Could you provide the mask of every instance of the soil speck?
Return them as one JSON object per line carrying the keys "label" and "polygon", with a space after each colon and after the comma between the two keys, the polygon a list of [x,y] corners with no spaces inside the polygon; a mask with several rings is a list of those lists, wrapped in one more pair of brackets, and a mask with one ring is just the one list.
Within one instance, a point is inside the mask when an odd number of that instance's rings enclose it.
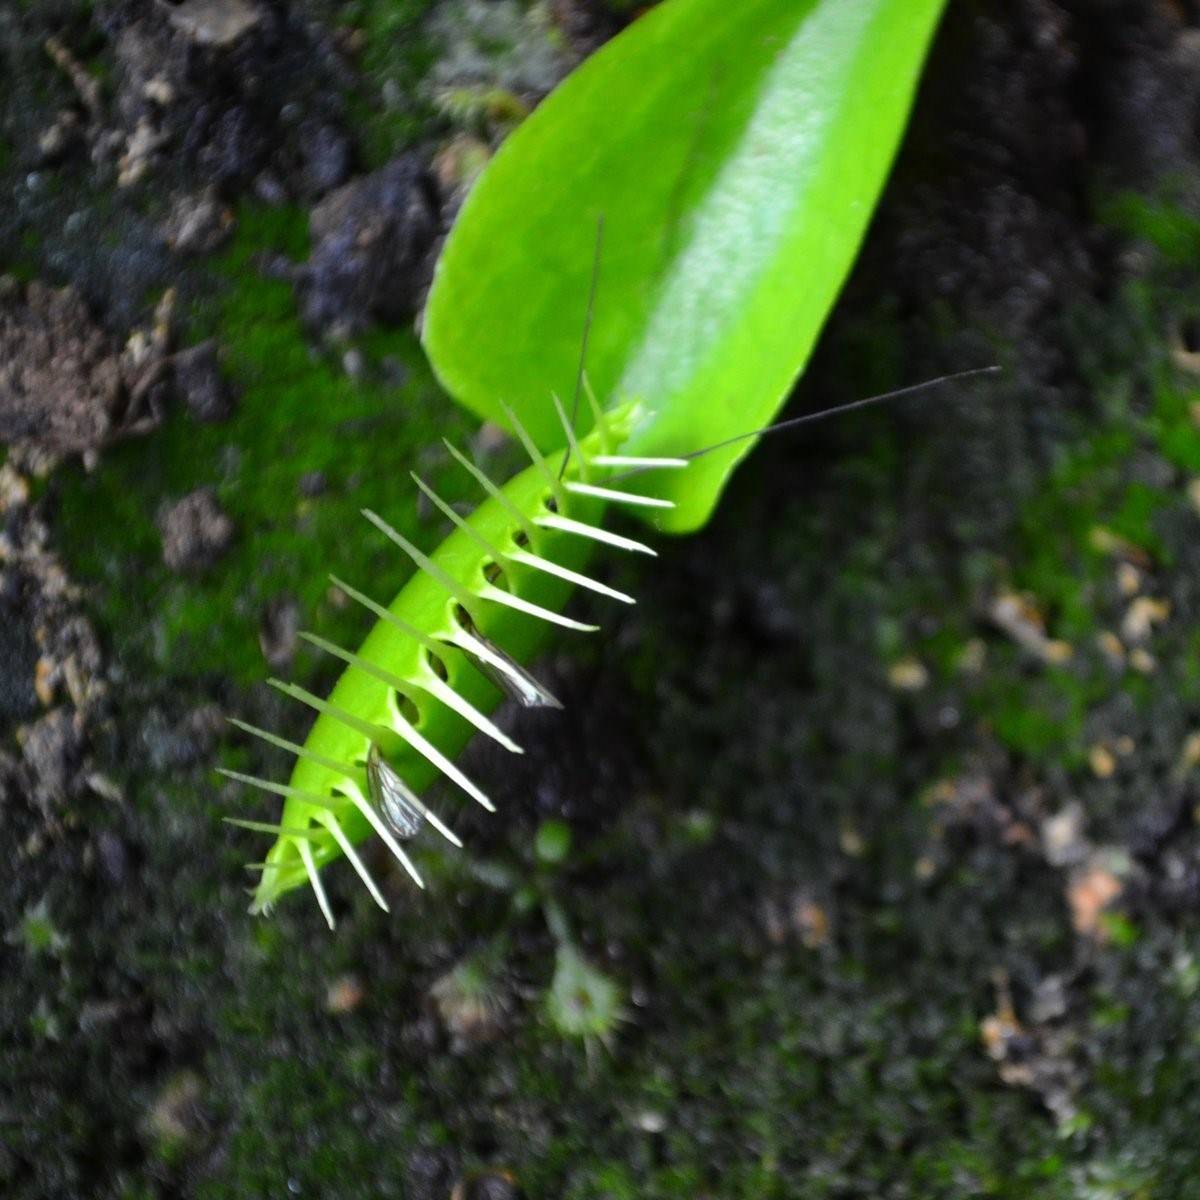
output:
{"label": "soil speck", "polygon": [[209,339],[174,355],[172,362],[177,390],[192,416],[201,423],[219,423],[231,417],[236,407],[232,391],[221,371],[215,341]]}
{"label": "soil speck", "polygon": [[163,560],[170,569],[179,573],[198,573],[214,565],[231,543],[234,535],[233,522],[221,507],[211,486],[196,490],[164,511],[159,521],[163,544]]}

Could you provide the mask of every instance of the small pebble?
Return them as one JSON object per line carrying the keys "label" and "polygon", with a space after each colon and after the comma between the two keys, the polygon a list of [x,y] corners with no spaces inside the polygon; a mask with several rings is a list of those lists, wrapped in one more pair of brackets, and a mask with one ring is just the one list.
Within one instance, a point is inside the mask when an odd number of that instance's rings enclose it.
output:
{"label": "small pebble", "polygon": [[913,692],[925,688],[929,682],[929,671],[916,657],[905,657],[893,663],[888,670],[888,679],[892,687],[899,691]]}
{"label": "small pebble", "polygon": [[281,595],[271,599],[264,608],[260,621],[259,632],[259,643],[267,664],[274,669],[281,670],[290,664],[296,651],[300,622],[300,606],[291,595]]}
{"label": "small pebble", "polygon": [[305,498],[315,498],[325,493],[328,488],[328,481],[324,472],[316,470],[302,474],[297,482],[298,493]]}
{"label": "small pebble", "polygon": [[326,996],[326,1010],[332,1014],[341,1015],[350,1013],[359,1007],[365,995],[365,990],[360,980],[354,975],[348,974],[339,977],[330,984]]}
{"label": "small pebble", "polygon": [[1123,892],[1123,884],[1113,873],[1103,866],[1093,864],[1076,873],[1068,885],[1067,898],[1075,931],[1083,935],[1100,938],[1103,932],[1100,918],[1108,905]]}
{"label": "small pebble", "polygon": [[1090,748],[1088,757],[1090,766],[1093,773],[1097,778],[1105,779],[1109,778],[1116,772],[1116,759],[1111,750],[1102,743],[1097,743]]}
{"label": "small pebble", "polygon": [[1123,619],[1121,630],[1125,643],[1139,643],[1148,639],[1154,627],[1166,621],[1170,614],[1171,608],[1169,600],[1140,596],[1132,601]]}
{"label": "small pebble", "polygon": [[236,407],[232,392],[222,374],[214,341],[210,339],[175,354],[172,363],[176,386],[193,418],[202,423],[219,423],[231,417]]}
{"label": "small pebble", "polygon": [[1158,666],[1157,659],[1142,647],[1137,647],[1130,654],[1129,658],[1130,666],[1140,674],[1147,675],[1154,673]]}

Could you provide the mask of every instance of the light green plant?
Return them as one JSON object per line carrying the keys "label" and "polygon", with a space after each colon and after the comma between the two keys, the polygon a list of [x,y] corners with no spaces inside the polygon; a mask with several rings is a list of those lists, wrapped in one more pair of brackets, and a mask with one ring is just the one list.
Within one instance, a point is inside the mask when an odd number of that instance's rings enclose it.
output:
{"label": "light green plant", "polygon": [[[486,716],[503,691],[532,706],[558,703],[523,670],[553,627],[590,630],[562,612],[572,588],[581,585],[621,603],[633,599],[582,573],[592,547],[653,554],[652,547],[602,527],[607,509],[622,506],[669,532],[694,530],[708,517],[731,470],[752,443],[738,436],[770,420],[800,372],[853,259],[896,149],[941,0],[666,0],[581,66],[508,140],[475,186],[441,255],[425,318],[423,341],[448,392],[521,438],[532,466],[501,487],[450,446],[485,498],[464,518],[414,475],[415,484],[455,527],[428,555],[374,513],[365,514],[416,570],[387,608],[353,584],[334,581],[378,621],[356,654],[306,634],[347,667],[327,700],[291,683],[272,682],[319,714],[303,746],[242,724],[242,728],[298,756],[288,784],[228,773],[285,800],[280,821],[241,821],[276,838],[264,863],[252,910],[264,912],[286,891],[309,881],[331,926],[334,918],[318,870],[345,855],[381,907],[388,903],[353,847],[374,831],[419,884],[405,844],[426,822],[456,845],[459,839],[419,798],[440,773],[489,810],[489,797],[454,764],[462,745],[478,730],[515,753],[520,749]],[[597,274],[596,227],[602,219],[606,236]],[[585,326],[586,379],[581,366],[580,329]]]}

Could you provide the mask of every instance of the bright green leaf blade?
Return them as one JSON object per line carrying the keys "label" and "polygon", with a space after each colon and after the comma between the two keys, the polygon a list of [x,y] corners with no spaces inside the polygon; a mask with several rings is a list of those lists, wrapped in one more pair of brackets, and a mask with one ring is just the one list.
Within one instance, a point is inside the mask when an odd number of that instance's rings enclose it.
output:
{"label": "bright green leaf blade", "polygon": [[[547,449],[562,443],[549,393],[572,394],[599,216],[604,214],[605,241],[587,369],[597,393],[607,401],[639,398],[648,413],[622,449],[635,454],[682,454],[768,423],[800,372],[856,254],[903,129],[919,70],[944,0],[666,0],[576,70],[502,147],[466,202],[441,256],[425,319],[424,343],[447,390],[481,415],[505,424],[502,405],[507,402]],[[658,526],[682,532],[702,525],[747,442],[711,454],[657,486],[679,505]]]}

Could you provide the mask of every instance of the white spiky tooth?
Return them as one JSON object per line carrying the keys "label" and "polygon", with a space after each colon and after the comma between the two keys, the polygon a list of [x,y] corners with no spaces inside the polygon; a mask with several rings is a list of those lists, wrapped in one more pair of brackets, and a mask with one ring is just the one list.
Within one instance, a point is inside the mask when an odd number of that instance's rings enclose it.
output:
{"label": "white spiky tooth", "polygon": [[464,467],[480,485],[488,496],[499,503],[520,526],[531,540],[536,536],[536,528],[527,516],[488,475],[450,442],[443,438],[443,443],[454,458]]}
{"label": "white spiky tooth", "polygon": [[267,682],[281,691],[365,735],[369,741],[379,742],[381,733],[394,732],[405,740],[489,811],[494,812],[495,808],[485,794],[426,739],[393,707],[391,727],[379,726],[361,719],[335,705],[316,696],[298,685],[272,679]]}
{"label": "white spiky tooth", "polygon": [[302,631],[299,636],[317,647],[372,676],[402,694],[413,688],[429,693],[456,712],[476,728],[512,752],[522,753],[522,749],[468,701],[441,680],[426,663],[426,677],[417,681],[410,681],[376,666],[360,656],[345,650],[314,634]]}
{"label": "white spiky tooth", "polygon": [[514,610],[568,629],[584,632],[598,632],[599,626],[584,623],[562,615],[497,587],[489,583],[484,585],[479,592],[480,596]]}
{"label": "white spiky tooth", "polygon": [[366,867],[334,816],[330,814],[323,814],[317,818],[329,831],[375,901],[383,911],[390,912],[389,906]]}
{"label": "white spiky tooth", "polygon": [[309,845],[307,841],[300,841],[299,846],[299,853],[321,910],[331,931],[335,929],[336,924],[330,904],[320,879],[318,870]]}
{"label": "white spiky tooth", "polygon": [[552,513],[535,518],[535,522],[542,527],[587,538],[617,548],[657,557],[657,552],[652,548],[638,541],[574,519]]}
{"label": "white spiky tooth", "polygon": [[541,454],[533,440],[513,410],[506,404],[502,404],[503,409],[531,460],[549,486],[561,506],[564,502],[564,495],[561,483],[557,475],[550,469],[545,457]]}
{"label": "white spiky tooth", "polygon": [[381,734],[387,734],[387,728],[364,720],[329,702],[324,700],[298,685],[272,678],[267,681],[269,685],[320,713],[327,713],[331,718],[363,735],[370,741],[377,741]]}
{"label": "white spiky tooth", "polygon": [[601,595],[629,604],[637,603],[634,598],[590,577],[535,554],[522,550],[516,550],[506,556],[513,561],[554,576]]}
{"label": "white spiky tooth", "polygon": [[[580,574],[558,566],[539,556],[521,551],[507,552],[495,546],[466,521],[413,471],[412,478],[419,488],[452,523],[468,535],[495,561],[502,564],[518,561],[603,594],[632,603],[632,599]],[[514,609],[564,627],[578,630],[593,631],[598,627],[584,625],[488,584],[479,594]]]}
{"label": "white spiky tooth", "polygon": [[[408,798],[410,803],[414,805],[429,824],[448,841],[457,848],[462,848],[463,844],[456,834],[440,820],[436,813],[425,805],[415,793],[410,791]],[[357,784],[351,784],[345,793],[360,810],[371,807],[368,801]],[[374,828],[375,822],[371,821]]]}
{"label": "white spiky tooth", "polygon": [[234,717],[227,717],[228,722],[238,728],[272,745],[313,762],[333,772],[348,776],[347,765],[312,751],[306,747]]}
{"label": "white spiky tooth", "polygon": [[569,453],[579,464],[580,471],[586,474],[586,463],[579,444],[574,427],[569,419],[557,394],[552,392],[552,400],[566,437]]}
{"label": "white spiky tooth", "polygon": [[496,812],[495,807],[486,794],[465,775],[453,762],[422,735],[393,706],[392,719],[392,728],[397,735],[407,742],[433,765],[437,767],[488,812]]}
{"label": "white spiky tooth", "polygon": [[326,796],[296,788],[288,784],[284,784],[224,768],[217,768],[217,773],[233,780],[285,798],[294,798],[321,810],[334,810],[343,806]]}
{"label": "white spiky tooth", "polygon": [[539,681],[504,652],[481,635],[459,628],[452,641],[485,675],[489,667],[492,673],[489,677],[499,688],[523,707],[548,707],[562,710],[563,706]]}
{"label": "white spiky tooth", "polygon": [[454,846],[459,849],[464,848],[461,840],[449,827],[445,825],[435,813],[414,796],[410,802],[414,803],[426,821],[439,833]]}
{"label": "white spiky tooth", "polygon": [[593,414],[594,428],[598,435],[603,446],[607,446],[610,441],[610,431],[608,421],[595,395],[586,371],[583,371],[581,379],[584,393]]}
{"label": "white spiky tooth", "polygon": [[676,507],[673,501],[576,481],[570,481],[565,484],[568,491],[574,494],[600,499],[614,503],[622,503],[635,506],[659,509],[670,509]]}
{"label": "white spiky tooth", "polygon": [[324,638],[310,632],[301,630],[298,636],[312,645],[349,665],[358,669],[403,694],[412,686],[408,681],[393,673],[376,665],[358,654],[345,650]]}
{"label": "white spiky tooth", "polygon": [[619,469],[682,469],[690,465],[690,460],[683,458],[600,454],[591,457],[589,461],[594,466]]}
{"label": "white spiky tooth", "polygon": [[424,646],[433,653],[437,653],[438,646],[436,641],[363,593],[331,574],[329,578],[332,583],[352,599],[381,619],[389,623]]}
{"label": "white spiky tooth", "polygon": [[306,829],[274,823],[242,818],[223,817],[222,821],[226,824],[256,832],[268,833],[277,836],[285,836],[301,840],[313,840],[323,831],[314,829]]}
{"label": "white spiky tooth", "polygon": [[419,569],[439,583],[465,606],[469,606],[474,598],[468,588],[450,575],[381,517],[369,509],[362,509],[362,513],[371,523],[405,552]]}
{"label": "white spiky tooth", "polygon": [[[425,883],[409,857],[396,840],[379,815],[360,792],[349,797],[388,848],[391,853],[419,887],[425,889]],[[461,843],[446,830],[446,837],[461,848]]]}
{"label": "white spiky tooth", "polygon": [[487,554],[496,559],[503,557],[502,552],[465,519],[429,485],[415,472],[410,472],[410,476],[419,489],[454,526],[465,533]]}
{"label": "white spiky tooth", "polygon": [[461,696],[447,683],[441,679],[429,667],[427,677],[421,681],[420,686],[430,694],[455,711],[477,729],[512,753],[523,754],[523,748],[513,740],[465,698]]}

